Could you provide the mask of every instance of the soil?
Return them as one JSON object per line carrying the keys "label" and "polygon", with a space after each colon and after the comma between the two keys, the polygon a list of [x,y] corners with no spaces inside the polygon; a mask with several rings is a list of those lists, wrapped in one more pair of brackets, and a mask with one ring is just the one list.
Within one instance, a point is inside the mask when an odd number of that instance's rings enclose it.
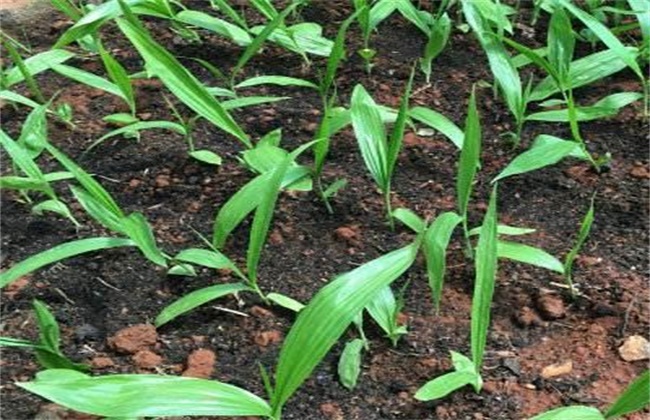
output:
{"label": "soil", "polygon": [[[583,404],[605,408],[648,363],[623,361],[616,350],[630,335],[648,336],[648,128],[637,102],[611,119],[581,123],[582,133],[594,154],[612,153],[610,170],[597,175],[584,163],[571,160],[501,182],[498,201],[499,223],[538,229],[523,240],[562,258],[570,249],[594,193],[596,216],[592,231],[576,263],[574,277],[581,295],[571,300],[559,275],[526,265],[500,261],[484,370],[485,388],[479,395],[467,388],[432,403],[414,401],[413,394],[425,382],[450,370],[450,349],[468,354],[473,266],[463,256],[461,236],[452,239],[440,314],[434,315],[422,259],[397,284],[408,282],[403,310],[409,331],[394,348],[370,320],[365,324],[371,347],[365,354],[357,388],[350,392],[337,381],[336,367],[344,340],[336,346],[286,405],[285,419],[517,419],[562,405]],[[62,328],[62,351],[72,359],[90,364],[93,374],[149,372],[210,377],[265,395],[257,363],[273,369],[282,343],[295,318],[290,311],[266,305],[251,294],[214,301],[154,331],[150,324],[162,308],[186,293],[208,285],[235,280],[229,273],[201,269],[197,278],[168,276],[133,249],[115,249],[73,258],[35,272],[3,291],[1,335],[33,339],[37,333],[31,301],[39,298],[51,308]],[[82,157],[92,141],[110,130],[100,117],[125,110],[116,98],[48,72],[36,78],[47,97],[59,91],[58,102],[67,102],[74,108],[74,130],[54,122],[49,125],[50,140],[95,176],[127,212],[142,211],[153,226],[158,243],[169,254],[201,244],[193,229],[209,236],[216,210],[253,176],[236,161],[241,144],[203,120],[193,132],[197,146],[215,151],[225,158],[220,168],[202,164],[187,157],[187,146],[178,134],[154,130],[143,132],[141,140],[113,138]],[[404,226],[391,231],[384,223],[382,200],[364,166],[350,128],[334,137],[324,179],[346,178],[349,184],[332,200],[333,214],[311,193],[281,194],[260,267],[260,287],[306,302],[331,278],[407,243],[413,236]],[[395,173],[393,203],[430,218],[455,208],[456,148],[439,134],[424,138],[409,132]],[[425,44],[419,31],[400,17],[392,16],[371,40],[378,53],[372,75],[365,74],[362,61],[352,53],[337,75],[341,103],[347,104],[353,87],[361,82],[380,104],[397,106],[410,70]],[[485,56],[473,36],[455,30],[446,49],[435,61],[431,85],[417,73],[410,106],[423,105],[439,111],[462,127],[472,83],[491,80]],[[2,192],[2,267],[6,268],[31,255],[68,240],[108,234],[76,207],[68,189],[60,189],[83,226],[78,230],[67,220],[51,215],[37,216],[12,192]],[[261,87],[251,92],[292,96],[289,100],[233,113],[253,139],[282,126],[284,147],[291,149],[310,140],[320,119],[319,96],[305,89]],[[477,88],[483,135],[482,165],[470,206],[472,225],[480,223],[487,205],[491,180],[517,153],[500,137],[514,125],[502,101],[493,99],[491,88]],[[2,419],[30,419],[47,414],[69,419],[90,418],[61,409],[16,387],[13,382],[30,380],[39,369],[31,353],[4,348],[2,362]],[[203,31],[203,44],[192,44],[173,34],[165,22],[146,20],[156,39],[178,56],[203,58],[223,69],[233,66],[241,49]],[[280,74],[313,79],[324,63],[318,59],[307,69],[297,56],[272,45],[252,60],[241,75]],[[303,11],[304,20],[321,23],[329,39],[349,12],[349,1],[315,2]],[[137,82],[137,105],[142,119],[173,119],[164,102],[159,82]],[[612,91],[641,90],[633,74],[626,71],[575,92],[581,103],[590,103]],[[131,71],[139,71],[143,63],[113,25],[102,29],[113,53]],[[37,51],[47,50],[68,25],[63,17],[53,17],[51,24],[29,34],[29,44]],[[542,132],[570,139],[568,125],[528,123],[523,132],[523,148]],[[2,107],[3,129],[15,139],[29,110]],[[224,251],[243,264],[248,235],[247,226],[236,230]],[[71,64],[102,74],[102,65],[95,59],[75,59]],[[182,61],[205,82],[214,83],[209,74],[190,60]],[[544,42],[544,22],[540,22],[528,43]],[[359,30],[350,29],[348,51],[358,48]],[[548,365],[559,365],[559,376],[541,375]],[[53,171],[58,165],[44,159],[42,167]],[[193,2],[192,8],[205,8],[204,2]]]}

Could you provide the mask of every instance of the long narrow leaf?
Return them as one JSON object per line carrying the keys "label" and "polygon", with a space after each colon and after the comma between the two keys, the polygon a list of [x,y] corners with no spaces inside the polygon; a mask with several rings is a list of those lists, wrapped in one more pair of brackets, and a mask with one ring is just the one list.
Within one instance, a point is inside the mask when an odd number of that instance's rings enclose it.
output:
{"label": "long narrow leaf", "polygon": [[276,372],[276,386],[272,401],[274,415],[278,416],[284,404],[309,375],[343,333],[357,315],[376,295],[384,287],[388,286],[408,269],[414,261],[419,244],[414,243],[376,259],[338,277],[320,291],[300,313],[286,338],[282,348]]}
{"label": "long narrow leaf", "polygon": [[134,242],[128,239],[116,238],[99,237],[77,240],[58,245],[42,252],[34,255],[14,265],[9,269],[0,274],[0,289],[21,277],[45,266],[74,256],[103,249],[128,246],[135,246]]}
{"label": "long narrow leaf", "polygon": [[481,147],[481,128],[476,106],[475,89],[472,89],[466,121],[464,139],[460,157],[456,182],[457,198],[457,203],[460,216],[466,219],[467,215],[467,208],[471,194],[473,181],[480,161]]}
{"label": "long narrow leaf", "polygon": [[498,241],[497,248],[497,253],[499,258],[504,258],[533,265],[563,274],[564,270],[563,264],[558,259],[539,248],[533,247],[523,244],[504,241]]}
{"label": "long narrow leaf", "polygon": [[93,377],[74,371],[57,369],[40,372],[34,381],[16,383],[20,387],[58,404],[81,412],[114,418],[185,416],[191,415],[202,416],[269,416],[270,409],[267,403],[258,397],[243,389],[213,380],[209,380],[181,377],[153,375],[113,375]]}
{"label": "long narrow leaf", "polygon": [[641,409],[650,404],[650,370],[646,370],[630,384],[605,413],[605,417],[608,419],[616,418]]}
{"label": "long narrow leaf", "polygon": [[495,285],[498,261],[497,254],[497,184],[493,188],[487,212],[484,218],[476,252],[476,272],[474,290],[472,302],[471,327],[471,338],[472,360],[477,371],[481,369],[487,338],[490,321],[492,299]]}

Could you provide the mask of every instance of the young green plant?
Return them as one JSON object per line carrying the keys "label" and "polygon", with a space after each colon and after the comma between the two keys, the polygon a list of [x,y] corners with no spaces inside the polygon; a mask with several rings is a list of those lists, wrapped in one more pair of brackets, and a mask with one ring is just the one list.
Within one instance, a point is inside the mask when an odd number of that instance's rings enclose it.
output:
{"label": "young green plant", "polygon": [[362,85],[357,85],[352,94],[350,112],[352,123],[362,157],[368,169],[384,197],[384,201],[387,218],[392,228],[394,224],[391,205],[391,181],[401,147],[405,128],[407,121],[408,105],[414,74],[412,69],[404,94],[402,98],[398,115],[389,138],[387,138],[384,124],[375,102]]}

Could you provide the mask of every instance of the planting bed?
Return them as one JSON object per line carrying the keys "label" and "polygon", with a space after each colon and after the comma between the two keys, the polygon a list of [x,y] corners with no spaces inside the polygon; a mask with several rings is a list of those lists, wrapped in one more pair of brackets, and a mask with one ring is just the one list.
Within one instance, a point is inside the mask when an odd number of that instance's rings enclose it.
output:
{"label": "planting bed", "polygon": [[[585,162],[570,160],[500,182],[498,204],[499,223],[537,229],[523,240],[559,257],[571,250],[590,199],[595,193],[595,222],[575,265],[574,280],[581,294],[571,300],[560,274],[500,259],[483,373],[484,390],[478,395],[469,387],[434,402],[417,402],[412,394],[427,381],[450,370],[449,350],[468,353],[474,268],[464,257],[460,230],[451,242],[440,312],[435,316],[422,259],[397,282],[398,288],[408,282],[401,319],[409,331],[394,348],[372,321],[365,322],[371,349],[364,353],[358,386],[350,392],[338,382],[337,363],[344,344],[337,344],[286,406],[282,417],[289,419],[521,419],[554,407],[575,404],[605,407],[647,366],[646,362],[625,362],[617,350],[627,336],[649,334],[648,277],[648,126],[639,101],[609,119],[580,123],[590,151],[613,156],[610,166],[599,175]],[[235,281],[231,272],[197,269],[199,277],[168,276],[133,248],[114,249],[68,259],[28,275],[3,291],[1,336],[35,338],[37,331],[31,303],[37,297],[49,306],[62,328],[62,352],[74,360],[89,363],[94,374],[150,372],[178,375],[188,370],[188,357],[193,353],[191,371],[265,395],[257,363],[272,369],[296,314],[248,294],[216,300],[159,328],[155,338],[142,331],[130,338],[149,353],[128,354],[120,331],[139,324],[150,324],[163,307],[186,293],[208,285]],[[139,142],[115,136],[83,156],[83,152],[110,128],[100,117],[125,110],[117,98],[48,72],[36,78],[47,97],[61,90],[56,100],[73,106],[76,129],[52,122],[49,126],[49,140],[97,178],[127,212],[142,211],[153,227],[158,244],[168,253],[203,245],[192,229],[210,235],[215,213],[227,199],[253,177],[237,160],[240,143],[202,119],[193,133],[197,147],[213,150],[225,158],[221,167],[209,166],[188,158],[182,136],[166,131],[144,131]],[[399,222],[393,232],[385,223],[383,201],[363,163],[351,127],[334,136],[324,171],[325,179],[347,178],[349,184],[332,199],[333,215],[313,193],[281,193],[262,258],[259,277],[261,290],[283,293],[305,303],[333,277],[408,243],[414,235]],[[456,208],[455,179],[459,150],[442,135],[420,136],[408,127],[393,179],[392,207],[405,207],[430,218]],[[378,103],[397,108],[413,62],[419,58],[425,41],[417,29],[397,14],[382,24],[372,42],[378,52],[372,74],[366,74],[362,60],[352,53],[360,47],[358,28],[353,25],[348,34],[350,55],[336,75],[340,103],[348,105],[353,86],[361,82]],[[422,105],[438,111],[462,127],[473,82],[492,80],[485,55],[473,34],[453,30],[449,45],[435,61],[430,86],[419,73],[415,77],[410,106]],[[6,268],[38,252],[70,240],[108,233],[79,210],[80,229],[52,213],[36,217],[14,192],[2,192],[2,266]],[[321,116],[319,95],[302,88],[258,87],[253,92],[292,97],[288,100],[232,112],[253,140],[277,128],[283,129],[283,146],[290,150],[312,139]],[[490,87],[477,89],[477,102],[483,131],[480,169],[470,206],[471,227],[479,224],[485,212],[493,179],[516,155],[501,135],[512,128],[512,118]],[[39,369],[31,352],[3,348],[2,369],[2,419],[31,419],[48,414],[73,419],[89,416],[62,411],[12,384],[31,379]],[[217,37],[206,35],[202,44],[191,44],[171,32],[166,21],[145,19],[155,39],[178,57],[200,57],[224,69],[234,65],[241,50]],[[272,74],[313,79],[319,60],[307,69],[298,55],[271,45],[249,63],[241,75]],[[322,24],[325,36],[332,40],[341,21],[351,14],[350,1],[316,1],[302,11],[304,19]],[[171,119],[158,81],[136,82],[138,113],[144,120]],[[633,72],[625,71],[574,92],[580,102],[589,103],[614,91],[641,91]],[[106,45],[131,73],[142,68],[141,58],[113,25]],[[49,49],[67,25],[59,16],[25,38],[36,51]],[[522,148],[540,133],[570,138],[569,124],[529,123],[523,129]],[[249,225],[235,231],[224,250],[235,262],[245,261]],[[1,111],[4,130],[15,139],[29,110],[4,106]],[[545,44],[545,19],[524,31],[528,45]],[[104,72],[100,60],[73,60],[73,65],[98,74]],[[210,81],[210,75],[190,60],[180,60],[202,80]],[[544,378],[552,364],[565,365],[559,375]],[[591,53],[586,44],[580,44],[576,56]],[[51,172],[59,166],[52,160],[43,166]],[[521,25],[529,23],[524,4]],[[638,413],[628,418],[641,420],[648,414]],[[309,164],[310,152],[299,159]],[[208,2],[193,2],[196,10]],[[5,156],[3,174],[10,168]]]}

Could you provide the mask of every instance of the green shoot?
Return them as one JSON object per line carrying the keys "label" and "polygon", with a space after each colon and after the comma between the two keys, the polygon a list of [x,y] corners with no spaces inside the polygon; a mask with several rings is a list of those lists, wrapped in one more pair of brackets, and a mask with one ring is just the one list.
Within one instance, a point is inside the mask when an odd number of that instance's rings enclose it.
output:
{"label": "green shoot", "polygon": [[60,350],[60,331],[59,326],[55,318],[44,303],[38,300],[34,300],[33,305],[39,332],[39,337],[37,342],[33,343],[26,340],[15,339],[7,337],[0,337],[0,347],[7,347],[28,348],[34,350],[37,359],[40,365],[47,369],[71,369],[83,372],[88,371],[88,366],[72,362]]}
{"label": "green shoot", "polygon": [[595,194],[591,199],[590,205],[588,211],[582,221],[576,242],[565,258],[564,266],[565,280],[570,289],[572,297],[575,295],[575,291],[572,279],[572,274],[573,264],[575,259],[587,238],[590,232],[594,219],[594,208]]}

